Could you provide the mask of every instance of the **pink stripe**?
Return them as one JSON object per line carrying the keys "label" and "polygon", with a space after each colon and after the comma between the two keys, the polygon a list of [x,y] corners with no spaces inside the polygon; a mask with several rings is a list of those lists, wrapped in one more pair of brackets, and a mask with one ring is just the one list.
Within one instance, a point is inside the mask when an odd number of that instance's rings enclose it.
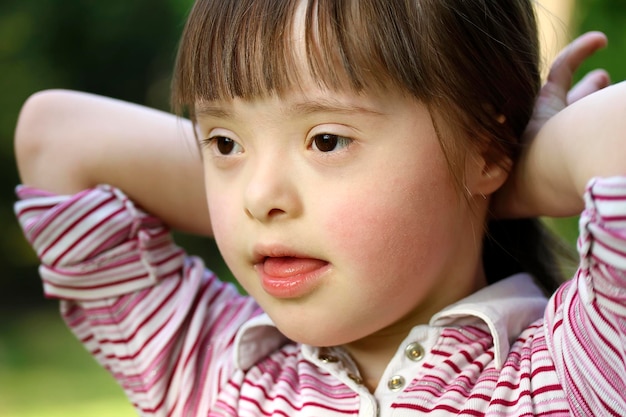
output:
{"label": "pink stripe", "polygon": [[[52,248],[63,238],[71,231],[73,232],[77,225],[81,222],[87,217],[91,215],[99,209],[106,205],[108,203],[114,199],[111,197],[101,202],[97,205],[93,207],[88,211],[68,225],[65,228],[62,233],[58,235],[56,239],[48,245],[48,248],[41,252],[40,257],[44,258],[48,251]],[[51,265],[54,267],[57,263],[62,257],[62,255],[57,257],[57,259],[53,261]],[[83,238],[82,236],[76,239],[81,241]],[[92,227],[87,233],[91,232],[94,228]],[[105,219],[111,218],[113,216],[109,216]],[[85,233],[81,234],[84,236]],[[116,214],[120,212],[118,211]],[[101,224],[102,222],[98,223]],[[67,251],[63,252],[66,253]]]}

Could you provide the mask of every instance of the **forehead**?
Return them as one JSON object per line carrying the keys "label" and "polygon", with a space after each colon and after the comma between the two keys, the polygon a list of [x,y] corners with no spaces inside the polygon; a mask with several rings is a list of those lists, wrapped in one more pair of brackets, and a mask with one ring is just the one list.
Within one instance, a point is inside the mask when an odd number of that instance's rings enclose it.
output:
{"label": "forehead", "polygon": [[234,98],[223,100],[198,100],[195,105],[195,113],[198,118],[213,117],[213,118],[230,119],[242,116],[240,109],[263,111],[271,109],[285,115],[296,117],[320,113],[328,113],[348,115],[360,115],[379,116],[387,114],[394,106],[403,103],[417,103],[414,99],[395,89],[382,91],[374,90],[366,90],[358,92],[348,91],[334,91],[318,88],[309,88],[305,89],[299,89],[280,95],[273,95],[248,99]]}

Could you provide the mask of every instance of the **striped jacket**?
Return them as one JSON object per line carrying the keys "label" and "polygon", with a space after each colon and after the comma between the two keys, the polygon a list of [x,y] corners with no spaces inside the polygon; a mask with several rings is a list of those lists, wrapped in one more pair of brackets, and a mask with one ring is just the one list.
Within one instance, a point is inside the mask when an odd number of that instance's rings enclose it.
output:
{"label": "striped jacket", "polygon": [[112,373],[142,416],[454,416],[626,416],[626,177],[590,181],[580,224],[579,250],[582,260],[575,276],[546,301],[528,275],[516,275],[484,289],[434,315],[429,324],[414,327],[389,364],[374,394],[363,387],[354,362],[339,348],[320,348],[298,344],[284,338],[252,299],[239,294],[232,285],[219,281],[198,258],[190,257],[174,244],[168,230],[160,221],[139,209],[119,190],[105,185],[70,196],[58,196],[27,187],[18,187],[17,215],[26,235],[41,260],[40,272],[47,296],[61,299],[62,314],[69,327],[102,365]]}

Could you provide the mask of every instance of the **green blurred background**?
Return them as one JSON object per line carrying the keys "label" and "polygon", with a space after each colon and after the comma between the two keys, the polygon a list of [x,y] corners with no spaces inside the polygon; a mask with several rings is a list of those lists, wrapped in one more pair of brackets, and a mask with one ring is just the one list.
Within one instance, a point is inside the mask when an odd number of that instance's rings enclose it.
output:
{"label": "green blurred background", "polygon": [[[13,216],[14,187],[18,182],[13,156],[12,137],[20,106],[30,94],[42,89],[63,88],[82,90],[114,97],[167,110],[169,81],[177,43],[191,0],[3,0],[0,4],[0,109],[0,200],[0,263],[5,271],[0,280],[0,417],[58,416],[133,416],[134,412],[121,391],[107,373],[101,370],[65,328],[58,317],[56,302],[43,299],[34,255],[25,242]],[[558,13],[544,31],[546,39],[555,35],[562,42],[583,31],[594,29],[603,30],[609,35],[610,47],[587,62],[581,72],[597,67],[607,68],[615,82],[626,79],[626,0],[577,0],[571,16],[552,4],[559,0],[545,0],[546,7]],[[224,267],[216,257],[213,243],[180,234],[177,239],[192,252],[202,255],[219,273]],[[576,218],[551,222],[571,244],[576,235]],[[558,42],[548,41],[547,56],[556,52]]]}

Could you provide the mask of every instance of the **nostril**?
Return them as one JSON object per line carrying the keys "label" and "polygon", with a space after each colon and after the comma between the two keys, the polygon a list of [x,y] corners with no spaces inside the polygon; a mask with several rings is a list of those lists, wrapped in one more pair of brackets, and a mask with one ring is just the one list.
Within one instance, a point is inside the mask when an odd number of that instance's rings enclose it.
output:
{"label": "nostril", "polygon": [[268,217],[274,217],[285,213],[285,211],[281,209],[273,208],[275,209],[271,209],[268,214]]}
{"label": "nostril", "polygon": [[262,221],[277,217],[283,215],[287,212],[281,209],[275,208],[271,209],[264,215],[259,215],[262,213],[256,213],[247,208],[244,208],[245,215],[249,218],[252,219],[262,220]]}

